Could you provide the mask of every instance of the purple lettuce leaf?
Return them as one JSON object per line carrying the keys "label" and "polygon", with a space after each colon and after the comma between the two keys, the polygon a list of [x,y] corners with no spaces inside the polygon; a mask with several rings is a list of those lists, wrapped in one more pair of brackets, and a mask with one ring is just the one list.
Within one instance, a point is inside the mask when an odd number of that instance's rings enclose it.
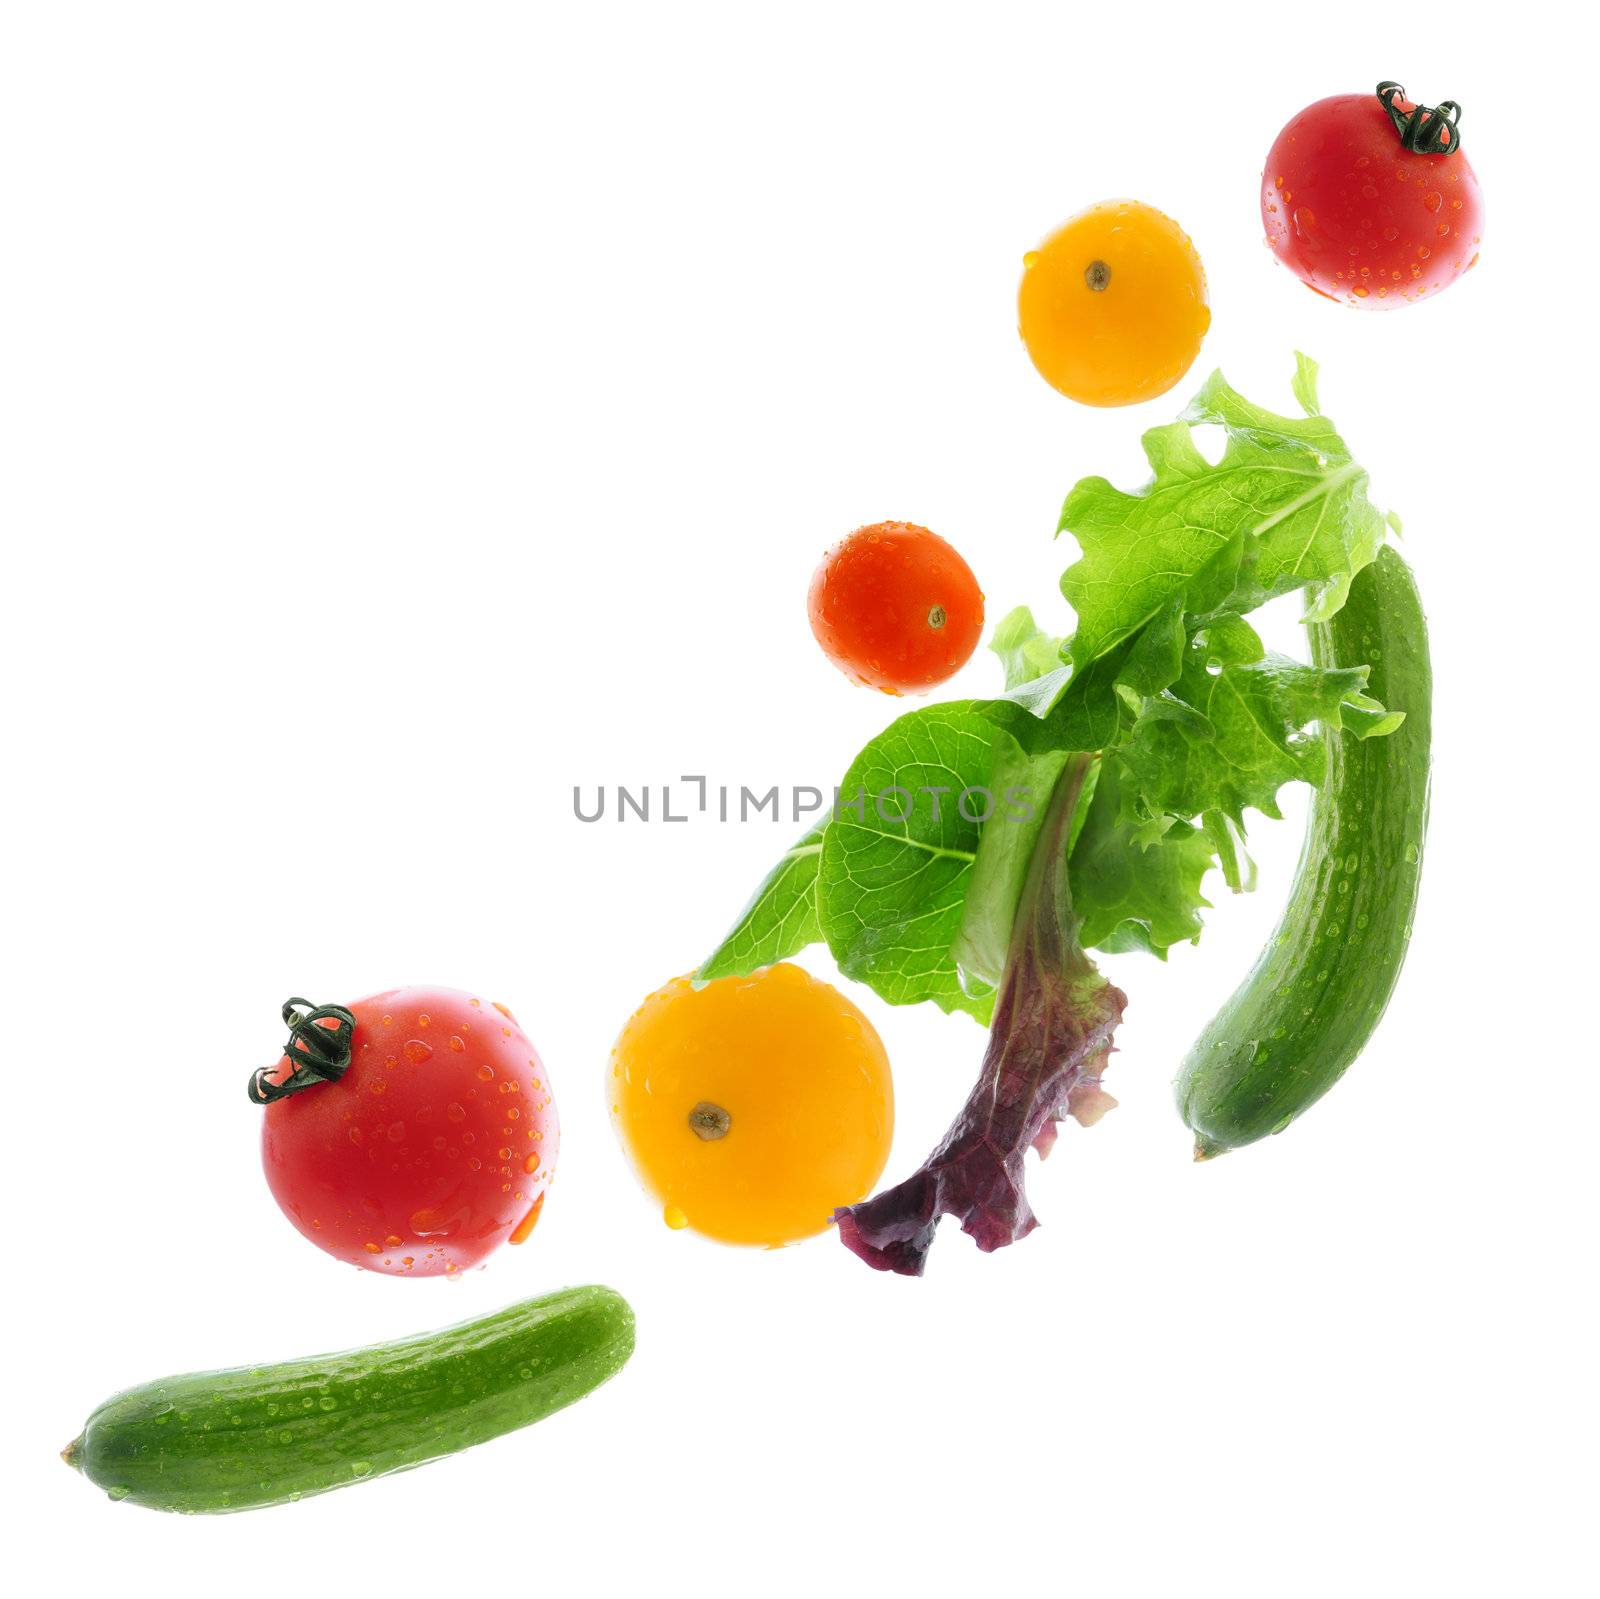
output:
{"label": "purple lettuce leaf", "polygon": [[1052,799],[1020,900],[981,1073],[962,1111],[936,1149],[910,1178],[835,1215],[842,1242],[875,1269],[921,1276],[940,1216],[953,1214],[982,1251],[992,1251],[1025,1237],[1038,1223],[1025,1193],[1024,1160],[1030,1145],[1044,1157],[1055,1141],[1058,1120],[1069,1114],[1087,1127],[1115,1103],[1100,1085],[1126,1001],[1121,991],[1101,977],[1078,943],[1067,872],[1067,833],[1092,757],[1081,755],[1067,764]]}

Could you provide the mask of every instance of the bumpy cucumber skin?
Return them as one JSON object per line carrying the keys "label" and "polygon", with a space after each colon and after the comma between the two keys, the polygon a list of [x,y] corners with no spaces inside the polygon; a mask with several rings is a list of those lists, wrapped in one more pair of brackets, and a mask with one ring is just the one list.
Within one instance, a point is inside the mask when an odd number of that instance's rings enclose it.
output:
{"label": "bumpy cucumber skin", "polygon": [[1428,811],[1431,683],[1425,620],[1415,583],[1401,556],[1388,546],[1354,578],[1346,605],[1328,622],[1309,626],[1311,660],[1320,666],[1371,664],[1368,692],[1407,718],[1395,732],[1362,741],[1347,731],[1330,736],[1327,774],[1312,801],[1306,840],[1284,916],[1252,972],[1191,1048],[1175,1085],[1180,1111],[1194,1135],[1197,1160],[1280,1133],[1334,1084],[1365,1046],[1386,1008],[1403,964],[1415,912]]}
{"label": "bumpy cucumber skin", "polygon": [[589,1393],[620,1370],[634,1348],[634,1317],[626,1301],[608,1287],[588,1286],[553,1293],[447,1329],[372,1347],[267,1367],[178,1375],[120,1393],[98,1407],[64,1457],[116,1500],[179,1513],[225,1513],[295,1500],[419,1465],[538,1421]]}

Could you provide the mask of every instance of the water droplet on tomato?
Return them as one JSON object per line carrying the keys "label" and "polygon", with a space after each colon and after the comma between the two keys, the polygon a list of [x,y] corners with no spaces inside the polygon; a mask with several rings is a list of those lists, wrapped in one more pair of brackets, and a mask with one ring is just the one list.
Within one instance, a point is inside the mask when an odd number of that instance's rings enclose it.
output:
{"label": "water droplet on tomato", "polygon": [[430,1059],[433,1051],[430,1045],[418,1039],[414,1039],[406,1042],[403,1046],[402,1052],[407,1060],[414,1064],[421,1064]]}
{"label": "water droplet on tomato", "polygon": [[494,1069],[486,1063],[479,1066],[476,1074],[479,1080],[486,1082],[491,1081],[495,1075]]}
{"label": "water droplet on tomato", "polygon": [[674,1230],[681,1230],[687,1227],[688,1219],[685,1213],[678,1207],[674,1205],[667,1205],[663,1213],[663,1220],[668,1227]]}
{"label": "water droplet on tomato", "polygon": [[1390,225],[1383,230],[1382,237],[1387,241],[1394,241],[1398,236],[1398,229]]}
{"label": "water droplet on tomato", "polygon": [[452,1051],[459,1053],[464,1052],[466,1046],[460,1036],[452,1035],[449,1040],[449,1046]]}
{"label": "water droplet on tomato", "polygon": [[507,1239],[510,1244],[521,1244],[530,1235],[540,1216],[545,1196],[541,1193],[534,1201],[530,1208]]}
{"label": "water droplet on tomato", "polygon": [[464,1120],[466,1115],[464,1107],[457,1102],[452,1102],[447,1105],[447,1117],[450,1121],[458,1123]]}
{"label": "water droplet on tomato", "polygon": [[363,1246],[368,1253],[375,1254],[380,1253],[380,1247],[377,1243],[370,1241],[366,1241]]}
{"label": "water droplet on tomato", "polygon": [[509,1008],[497,1001],[493,1003],[493,1008],[508,1020],[514,1021],[515,1019]]}
{"label": "water droplet on tomato", "polygon": [[525,1173],[530,1174],[534,1173],[538,1169],[540,1162],[540,1158],[537,1152],[533,1152],[526,1157],[523,1167]]}
{"label": "water droplet on tomato", "polygon": [[405,1125],[403,1121],[396,1121],[387,1128],[387,1136],[390,1142],[397,1143],[402,1141],[405,1137]]}
{"label": "water droplet on tomato", "polygon": [[1428,191],[1423,197],[1422,203],[1427,210],[1431,212],[1439,211],[1443,203],[1441,194],[1436,191]]}
{"label": "water droplet on tomato", "polygon": [[1364,298],[1368,296],[1368,291],[1366,287],[1358,285],[1353,291],[1356,297],[1360,298]]}

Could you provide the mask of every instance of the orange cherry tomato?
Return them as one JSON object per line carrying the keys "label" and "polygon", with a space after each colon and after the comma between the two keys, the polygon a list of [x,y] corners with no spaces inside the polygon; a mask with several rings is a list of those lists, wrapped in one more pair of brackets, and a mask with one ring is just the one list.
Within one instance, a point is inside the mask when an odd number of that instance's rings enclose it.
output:
{"label": "orange cherry tomato", "polygon": [[1051,386],[1071,398],[1093,406],[1120,406],[1152,399],[1171,389],[1189,369],[1211,324],[1204,272],[1194,245],[1174,221],[1148,205],[1127,199],[1098,203],[1074,217],[1025,258],[1018,303],[1020,333],[1034,366]]}
{"label": "orange cherry tomato", "polygon": [[984,616],[984,597],[970,568],[952,546],[925,527],[892,520],[859,528],[830,549],[813,577],[807,600],[812,631],[829,659],[853,681],[892,695],[923,692],[949,678],[968,661],[980,638]]}
{"label": "orange cherry tomato", "polygon": [[687,976],[675,979],[647,998],[625,1027],[613,1050],[610,1105],[614,1126],[640,1181],[660,1206],[667,1224],[731,1244],[780,1246],[823,1231],[837,1210],[870,1193],[887,1162],[893,1130],[893,1085],[883,1044],[867,1018],[843,994],[793,964],[781,963],[746,976],[718,979],[696,990]]}

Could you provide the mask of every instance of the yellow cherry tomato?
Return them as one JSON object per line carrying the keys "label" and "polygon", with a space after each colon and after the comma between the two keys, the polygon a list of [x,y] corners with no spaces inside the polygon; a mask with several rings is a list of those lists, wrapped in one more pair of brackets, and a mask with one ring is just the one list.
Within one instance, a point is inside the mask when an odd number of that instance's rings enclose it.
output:
{"label": "yellow cherry tomato", "polygon": [[1119,406],[1152,399],[1172,388],[1191,366],[1211,322],[1203,268],[1192,242],[1174,221],[1148,205],[1127,199],[1098,203],[1074,217],[1025,258],[1019,294],[1019,329],[1033,364],[1051,386],[1073,399],[1094,406]]}
{"label": "yellow cherry tomato", "polygon": [[665,1221],[727,1243],[778,1246],[818,1233],[828,1225],[836,1208],[854,1203],[873,1189],[887,1161],[893,1129],[893,1086],[884,1047],[866,1016],[841,993],[792,964],[777,964],[748,976],[718,979],[697,990],[687,977],[677,978],[650,996],[627,1023],[613,1050],[610,1104],[614,1127],[642,1183],[662,1207]]}

